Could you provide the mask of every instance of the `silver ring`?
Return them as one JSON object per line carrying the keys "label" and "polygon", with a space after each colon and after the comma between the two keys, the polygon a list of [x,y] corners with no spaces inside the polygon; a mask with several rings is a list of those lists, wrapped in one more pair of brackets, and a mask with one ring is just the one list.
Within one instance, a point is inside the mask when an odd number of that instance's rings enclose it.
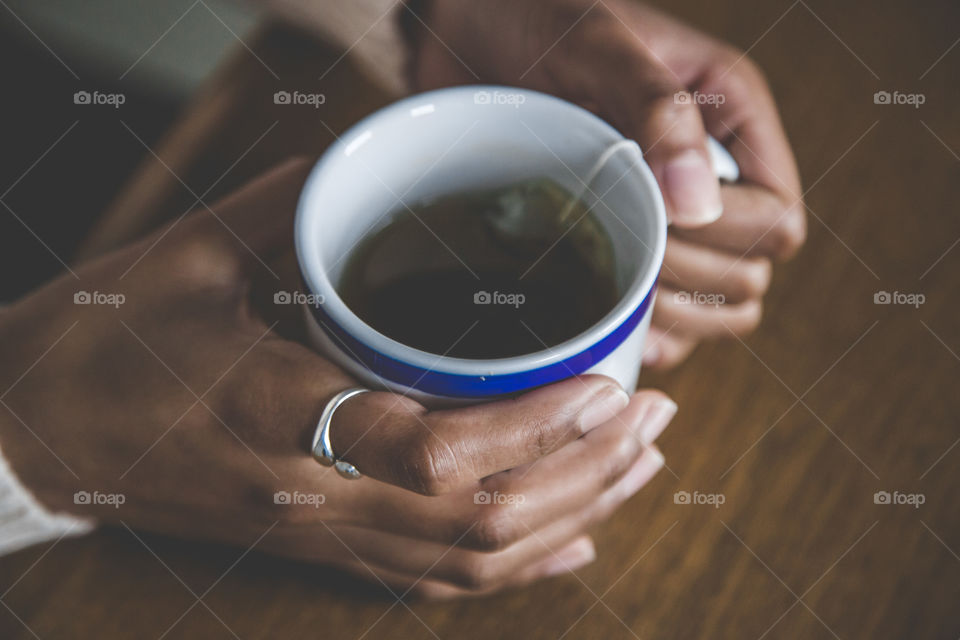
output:
{"label": "silver ring", "polygon": [[335,455],[332,449],[330,437],[330,428],[335,411],[347,400],[357,395],[371,390],[363,388],[351,388],[337,394],[328,402],[322,413],[314,435],[311,451],[315,460],[321,464],[328,467],[333,466],[342,477],[349,479],[356,479],[361,477],[361,473],[351,464]]}

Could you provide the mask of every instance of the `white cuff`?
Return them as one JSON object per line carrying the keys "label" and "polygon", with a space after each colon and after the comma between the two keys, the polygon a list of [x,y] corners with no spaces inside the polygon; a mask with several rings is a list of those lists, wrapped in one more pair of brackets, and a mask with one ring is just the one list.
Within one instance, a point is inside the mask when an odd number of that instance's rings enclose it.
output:
{"label": "white cuff", "polygon": [[94,520],[63,514],[54,514],[37,502],[28,489],[21,484],[0,451],[0,555],[8,554],[32,545],[53,539],[84,534],[92,530],[96,525]]}

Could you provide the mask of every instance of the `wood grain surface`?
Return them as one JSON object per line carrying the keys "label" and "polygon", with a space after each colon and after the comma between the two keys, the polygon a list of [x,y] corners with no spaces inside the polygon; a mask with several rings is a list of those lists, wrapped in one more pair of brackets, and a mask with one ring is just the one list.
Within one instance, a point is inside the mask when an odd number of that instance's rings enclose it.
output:
{"label": "wood grain surface", "polygon": [[[669,4],[674,14],[749,51],[767,72],[799,161],[810,211],[809,241],[797,258],[777,269],[760,329],[744,341],[733,338],[701,347],[687,363],[666,375],[643,374],[642,385],[663,388],[679,402],[680,412],[660,441],[669,466],[595,534],[600,558],[575,574],[488,598],[444,604],[396,600],[383,590],[322,570],[234,549],[112,529],[78,540],[40,546],[0,560],[0,638],[680,638],[957,638],[960,634],[960,391],[960,210],[960,130],[956,113],[960,97],[960,6],[948,0],[917,4],[883,0],[867,4],[821,0],[713,2],[682,0]],[[85,247],[88,256],[115,245],[194,205],[197,195],[210,201],[291,153],[318,153],[345,127],[390,100],[334,50],[285,28],[269,26],[250,43],[260,60],[241,48],[163,141],[147,159]],[[273,105],[274,90],[324,91],[328,100],[320,110]],[[874,104],[875,91],[925,94],[923,106]],[[924,294],[922,306],[874,304],[879,291]],[[922,506],[875,504],[877,491],[923,494]],[[722,506],[676,504],[675,493],[722,494]]]}

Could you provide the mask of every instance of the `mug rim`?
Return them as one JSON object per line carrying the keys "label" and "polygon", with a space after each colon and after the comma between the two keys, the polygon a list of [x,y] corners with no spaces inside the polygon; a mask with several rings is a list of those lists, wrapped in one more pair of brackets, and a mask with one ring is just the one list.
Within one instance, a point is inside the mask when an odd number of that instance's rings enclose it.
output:
{"label": "mug rim", "polygon": [[[641,155],[629,170],[642,184],[654,202],[653,218],[655,223],[651,260],[642,276],[636,277],[611,310],[590,327],[560,344],[531,353],[503,358],[475,359],[444,356],[411,347],[380,333],[355,314],[340,297],[323,265],[317,239],[310,231],[324,210],[316,201],[326,173],[335,162],[342,162],[369,136],[372,129],[392,120],[411,118],[417,108],[444,101],[471,100],[480,91],[504,91],[523,95],[526,101],[558,106],[613,143],[626,138],[612,126],[591,112],[562,99],[532,90],[492,85],[468,85],[440,89],[407,97],[374,112],[349,128],[319,158],[302,187],[297,206],[295,225],[295,245],[302,276],[310,292],[322,296],[323,305],[307,305],[311,315],[331,337],[347,347],[349,356],[390,381],[430,392],[421,381],[432,374],[480,380],[482,388],[491,390],[478,395],[502,394],[514,385],[507,379],[519,374],[534,373],[538,381],[517,386],[524,388],[579,374],[601,360],[623,342],[649,310],[665,251],[667,222],[663,198],[653,173]],[[473,383],[453,384],[460,396]],[[420,371],[420,378],[406,375]],[[491,378],[504,378],[497,383]],[[563,375],[555,375],[559,367]]]}

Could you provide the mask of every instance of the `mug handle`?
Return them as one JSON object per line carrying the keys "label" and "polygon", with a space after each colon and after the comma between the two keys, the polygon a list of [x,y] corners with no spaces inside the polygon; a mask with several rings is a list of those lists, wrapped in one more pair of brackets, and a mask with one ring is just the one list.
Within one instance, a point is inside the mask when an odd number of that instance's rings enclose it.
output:
{"label": "mug handle", "polygon": [[[561,220],[570,212],[577,201],[582,198],[591,183],[611,157],[623,149],[630,149],[642,160],[643,154],[639,145],[634,139],[624,138],[608,146],[597,159],[587,174],[585,178],[581,180],[583,187],[578,194],[571,197],[566,206],[560,215]],[[740,176],[739,166],[729,151],[714,138],[707,134],[707,147],[713,169],[719,180],[732,183],[737,181]]]}
{"label": "mug handle", "polygon": [[736,182],[740,176],[740,172],[738,164],[728,150],[724,147],[712,136],[707,135],[707,146],[713,168],[719,179],[728,182]]}

